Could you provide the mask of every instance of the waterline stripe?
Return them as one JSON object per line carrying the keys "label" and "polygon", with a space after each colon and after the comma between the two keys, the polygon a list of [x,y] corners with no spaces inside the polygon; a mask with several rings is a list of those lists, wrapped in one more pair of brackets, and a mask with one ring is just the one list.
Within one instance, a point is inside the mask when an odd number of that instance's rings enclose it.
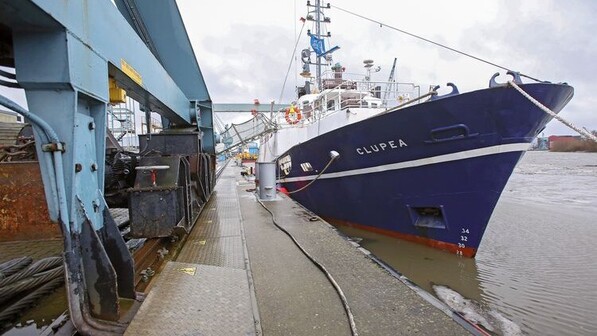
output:
{"label": "waterline stripe", "polygon": [[[515,144],[498,145],[442,155],[426,158],[377,166],[324,174],[319,177],[321,179],[335,178],[367,174],[422,166],[447,162],[467,159],[496,154],[512,152],[525,151],[530,147],[530,143],[513,143]],[[313,180],[317,175],[312,175],[308,176],[281,179],[277,182],[293,182]]]}

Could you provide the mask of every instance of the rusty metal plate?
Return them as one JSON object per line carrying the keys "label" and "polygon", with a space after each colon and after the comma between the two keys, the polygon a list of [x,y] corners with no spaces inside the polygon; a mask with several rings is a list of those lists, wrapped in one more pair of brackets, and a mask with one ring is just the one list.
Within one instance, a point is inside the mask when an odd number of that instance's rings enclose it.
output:
{"label": "rusty metal plate", "polygon": [[0,241],[35,240],[54,239],[61,238],[59,225],[50,221],[38,162],[31,162],[6,162],[0,163]]}

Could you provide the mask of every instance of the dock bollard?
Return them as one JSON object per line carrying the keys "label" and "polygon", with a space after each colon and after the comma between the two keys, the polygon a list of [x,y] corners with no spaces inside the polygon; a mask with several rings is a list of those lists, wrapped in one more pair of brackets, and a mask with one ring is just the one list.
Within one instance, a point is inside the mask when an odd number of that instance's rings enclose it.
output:
{"label": "dock bollard", "polygon": [[256,175],[256,187],[258,192],[258,196],[260,200],[274,200],[276,197],[276,166],[275,162],[257,162]]}

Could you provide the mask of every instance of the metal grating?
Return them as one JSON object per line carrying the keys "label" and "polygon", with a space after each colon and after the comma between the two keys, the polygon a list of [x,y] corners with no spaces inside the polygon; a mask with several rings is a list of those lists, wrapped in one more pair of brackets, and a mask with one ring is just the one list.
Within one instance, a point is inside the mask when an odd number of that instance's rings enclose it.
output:
{"label": "metal grating", "polygon": [[200,239],[188,240],[185,244],[185,249],[181,252],[177,258],[177,262],[188,262],[209,265],[233,268],[238,269],[245,269],[244,255],[243,250],[242,240],[240,236],[235,236],[231,237],[224,237]]}
{"label": "metal grating", "polygon": [[116,224],[119,226],[123,224],[129,220],[129,212],[128,208],[110,208],[109,210]]}
{"label": "metal grating", "polygon": [[240,269],[245,269],[245,258],[241,232],[241,221],[239,205],[235,190],[235,181],[231,179],[225,180],[220,179],[209,203],[200,216],[194,228],[187,239],[176,260],[180,262],[194,263]]}
{"label": "metal grating", "polygon": [[169,262],[161,273],[159,282],[152,290],[139,310],[136,317],[126,331],[125,335],[144,335],[148,336],[179,335],[256,335],[246,271],[235,269],[175,262]]}
{"label": "metal grating", "polygon": [[[164,269],[156,280],[155,285],[127,330],[125,335],[256,335],[259,328],[259,319],[253,292],[250,286],[245,261],[245,248],[242,236],[240,209],[237,200],[235,179],[220,179],[215,191],[186,240],[175,261],[168,262]],[[226,169],[222,176],[231,175]]]}
{"label": "metal grating", "polygon": [[223,237],[236,236],[240,236],[241,232],[238,223],[238,218],[222,219],[217,218],[217,216],[214,216],[214,219],[205,222],[201,222],[197,223],[198,226],[194,229],[192,234],[188,239],[210,238]]}

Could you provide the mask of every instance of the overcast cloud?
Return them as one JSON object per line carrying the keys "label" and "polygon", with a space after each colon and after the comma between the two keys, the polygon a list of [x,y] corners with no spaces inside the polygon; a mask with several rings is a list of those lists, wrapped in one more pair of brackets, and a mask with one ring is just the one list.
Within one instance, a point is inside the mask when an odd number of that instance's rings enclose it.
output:
{"label": "overcast cloud", "polygon": [[[540,79],[571,84],[575,89],[575,97],[560,115],[578,125],[597,130],[596,98],[597,86],[593,78],[597,73],[597,44],[593,35],[597,28],[597,21],[592,17],[597,11],[597,1],[560,1],[540,0],[510,1],[505,0],[465,1],[432,1],[342,0],[331,4],[398,28],[402,29]],[[217,103],[230,102],[247,103],[257,98],[263,101],[278,100],[300,26],[298,18],[306,14],[306,1],[276,0],[198,2],[191,0],[177,0],[213,100]],[[492,74],[502,70],[420,41],[333,8],[325,12],[331,19],[332,44],[342,47],[334,55],[334,62],[340,62],[350,72],[363,72],[362,59],[372,59],[383,68],[373,79],[387,80],[394,56],[398,58],[397,79],[401,82],[414,82],[423,86],[454,82],[462,92],[485,88]],[[301,70],[292,65],[282,102],[290,102],[294,97],[295,86],[303,81],[296,74]],[[574,134],[572,130],[556,121],[551,121],[544,134]],[[309,46],[304,32],[298,50]]]}
{"label": "overcast cloud", "polygon": [[[341,0],[331,4],[452,47],[543,80],[570,83],[575,89],[575,96],[560,115],[581,127],[597,131],[597,85],[594,78],[597,74],[597,43],[594,35],[597,30],[597,1],[575,0],[571,1],[539,0],[511,1],[504,0],[404,1],[374,0]],[[306,0],[253,0],[211,1],[179,0],[177,2],[214,103],[250,103],[256,98],[263,102],[278,101],[300,27],[299,17],[306,15]],[[487,87],[490,76],[500,69],[439,48],[333,8],[325,12],[331,19],[332,44],[342,47],[334,54],[334,62],[339,62],[353,73],[363,72],[362,61],[371,58],[383,69],[373,76],[374,80],[387,80],[394,56],[398,58],[397,77],[398,82],[413,82],[425,88],[432,84],[456,83],[462,93]],[[291,67],[282,102],[289,102],[295,99],[295,87],[302,84],[296,64]],[[546,127],[545,134],[575,134],[572,130],[554,120]],[[24,100],[19,92],[2,88],[3,93],[23,104]],[[304,31],[298,46],[299,51],[309,45]],[[305,29],[311,29],[309,22]]]}

